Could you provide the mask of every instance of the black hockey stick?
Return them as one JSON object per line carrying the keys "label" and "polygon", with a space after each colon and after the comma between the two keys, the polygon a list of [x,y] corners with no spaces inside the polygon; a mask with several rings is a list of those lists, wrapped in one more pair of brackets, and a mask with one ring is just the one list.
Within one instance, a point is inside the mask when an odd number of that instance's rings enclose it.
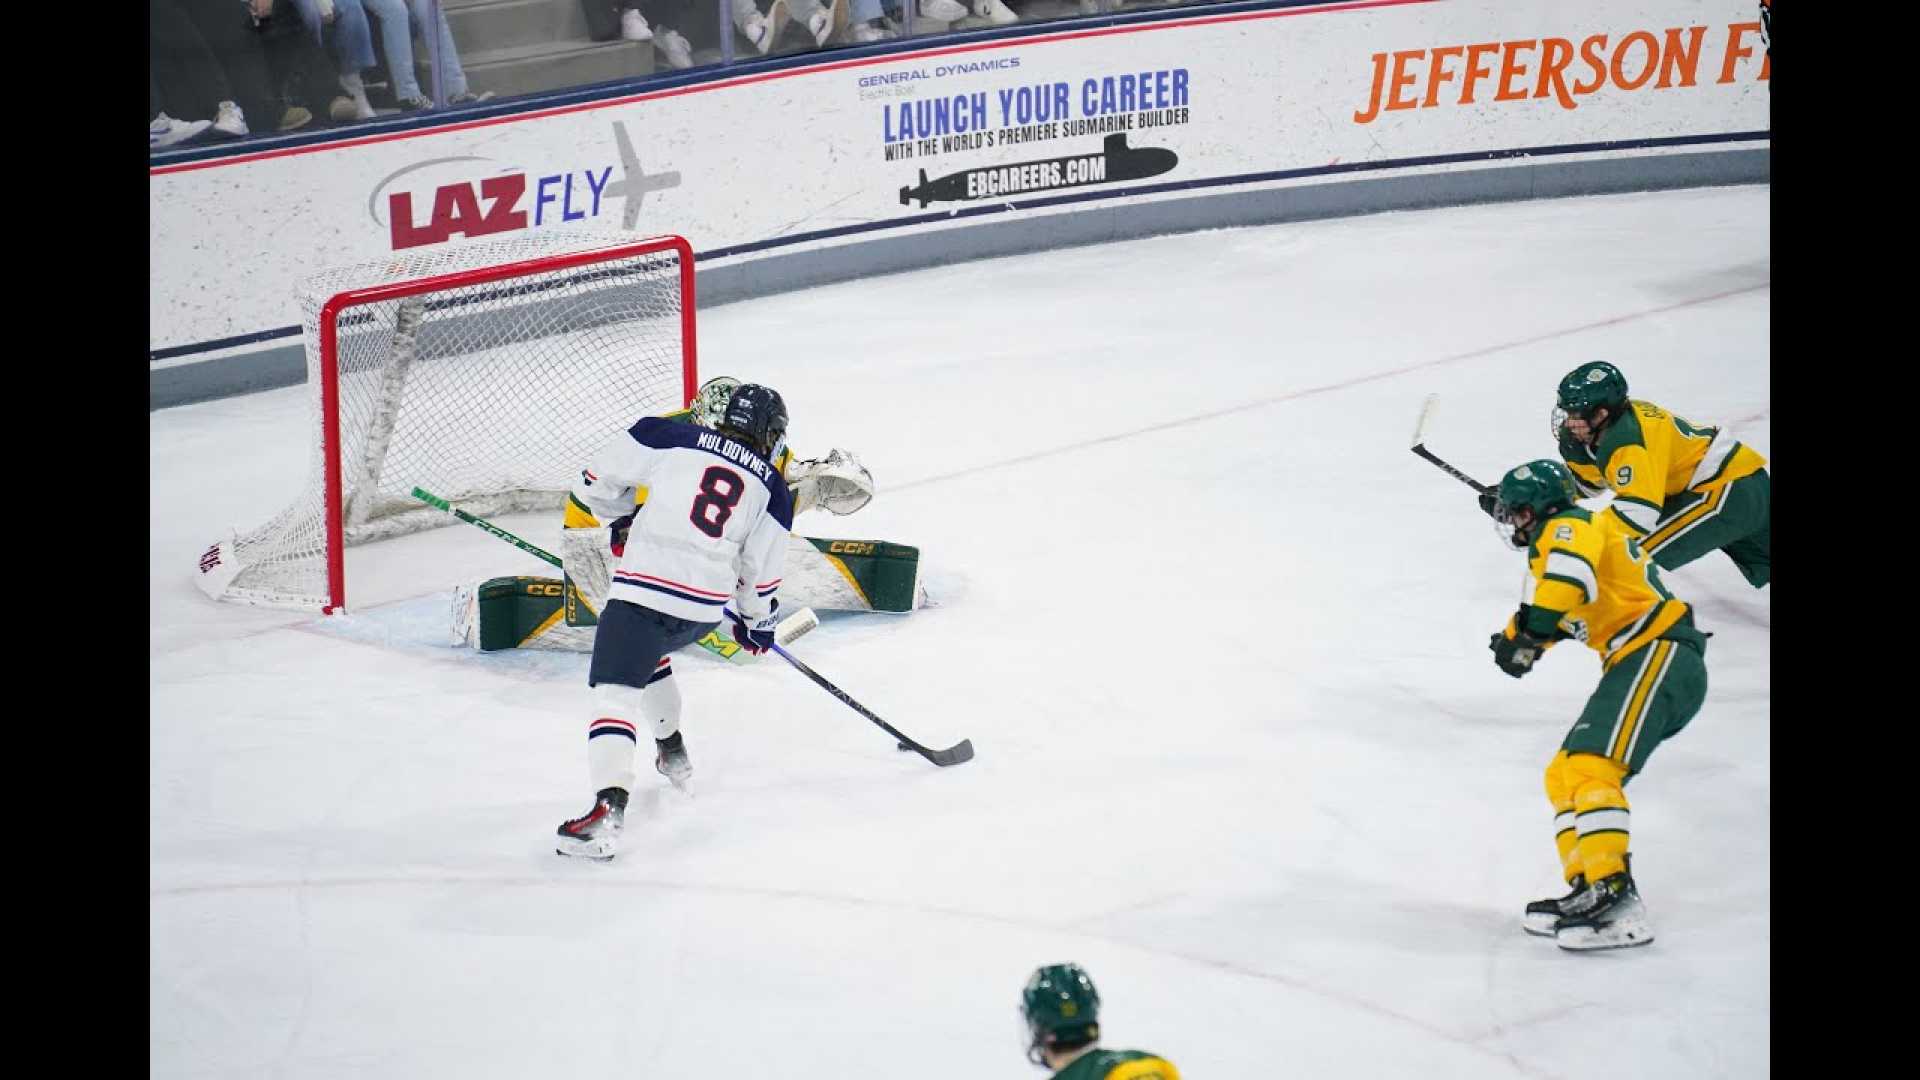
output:
{"label": "black hockey stick", "polygon": [[776,642],[772,649],[810,679],[844,703],[895,737],[903,748],[912,750],[937,766],[952,766],[971,760],[975,754],[969,738],[952,746],[941,750],[933,750],[911,739],[870,711],[816,672]]}
{"label": "black hockey stick", "polygon": [[1425,401],[1412,437],[1411,449],[1417,455],[1425,459],[1482,494],[1488,493],[1491,489],[1436,456],[1424,447],[1424,434],[1429,420],[1437,405],[1437,394],[1430,394]]}

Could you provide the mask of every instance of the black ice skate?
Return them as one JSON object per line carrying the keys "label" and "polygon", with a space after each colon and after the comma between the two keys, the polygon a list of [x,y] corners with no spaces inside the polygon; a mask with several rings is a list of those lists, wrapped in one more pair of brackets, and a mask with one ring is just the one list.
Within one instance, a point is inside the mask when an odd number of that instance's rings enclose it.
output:
{"label": "black ice skate", "polygon": [[616,851],[628,800],[628,792],[615,786],[597,792],[595,805],[583,816],[564,822],[558,829],[557,853],[568,856],[592,858],[604,861],[611,860]]}
{"label": "black ice skate", "polygon": [[1563,916],[1574,913],[1574,904],[1587,890],[1587,881],[1584,874],[1578,874],[1570,881],[1571,891],[1564,896],[1533,901],[1526,905],[1523,917],[1523,928],[1530,934],[1546,937],[1554,937],[1557,923]]}
{"label": "black ice skate", "polygon": [[1592,884],[1578,902],[1579,911],[1562,917],[1556,925],[1555,938],[1559,947],[1572,951],[1586,951],[1640,946],[1653,942],[1651,925],[1630,873],[1623,870]]}
{"label": "black ice skate", "polygon": [[692,770],[681,733],[677,732],[664,739],[657,739],[656,769],[676,787],[684,790]]}

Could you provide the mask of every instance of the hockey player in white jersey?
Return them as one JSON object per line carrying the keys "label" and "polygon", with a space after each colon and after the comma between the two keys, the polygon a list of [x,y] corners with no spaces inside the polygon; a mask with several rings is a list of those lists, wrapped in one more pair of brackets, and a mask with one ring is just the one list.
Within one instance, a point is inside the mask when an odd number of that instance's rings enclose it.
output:
{"label": "hockey player in white jersey", "polygon": [[[692,773],[680,728],[681,700],[668,657],[728,618],[736,641],[753,653],[763,652],[774,643],[778,590],[793,517],[792,493],[778,468],[789,418],[779,393],[758,384],[742,384],[731,393],[717,427],[711,430],[659,417],[644,417],[595,456],[573,485],[572,496],[602,520],[612,520],[612,548],[618,557],[593,649],[589,678],[595,709],[587,731],[589,769],[596,800],[590,811],[559,826],[559,854],[609,859],[615,854],[635,771],[638,732],[646,730],[656,743],[656,769],[678,786]],[[644,504],[635,509],[636,487],[650,490]]]}

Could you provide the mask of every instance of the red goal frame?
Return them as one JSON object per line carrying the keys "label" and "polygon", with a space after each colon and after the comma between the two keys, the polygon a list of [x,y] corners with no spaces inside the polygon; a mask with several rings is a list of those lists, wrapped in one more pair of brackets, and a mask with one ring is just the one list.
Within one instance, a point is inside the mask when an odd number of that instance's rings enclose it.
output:
{"label": "red goal frame", "polygon": [[355,307],[459,287],[488,284],[537,273],[551,272],[671,250],[678,254],[679,266],[683,404],[690,403],[698,389],[694,252],[684,237],[669,235],[580,252],[538,257],[505,264],[344,291],[329,298],[320,311],[319,320],[322,428],[327,555],[328,601],[320,610],[327,615],[346,608],[343,486],[339,431],[339,361],[337,331],[339,315]]}

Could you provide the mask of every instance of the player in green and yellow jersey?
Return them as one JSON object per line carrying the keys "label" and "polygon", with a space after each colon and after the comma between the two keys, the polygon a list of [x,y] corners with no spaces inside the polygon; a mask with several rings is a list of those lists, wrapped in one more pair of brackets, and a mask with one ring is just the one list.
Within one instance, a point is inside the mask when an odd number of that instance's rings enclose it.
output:
{"label": "player in green and yellow jersey", "polygon": [[1529,555],[1528,595],[1503,631],[1493,634],[1489,645],[1501,670],[1518,679],[1558,640],[1576,638],[1600,655],[1604,675],[1546,770],[1545,787],[1555,815],[1555,838],[1563,876],[1573,889],[1567,896],[1527,904],[1523,922],[1529,933],[1554,937],[1562,949],[1591,950],[1647,944],[1653,935],[1628,864],[1630,810],[1623,786],[1642,769],[1655,747],[1683,729],[1699,711],[1706,692],[1705,635],[1695,628],[1691,607],[1670,593],[1630,525],[1609,508],[1594,512],[1579,508],[1572,475],[1558,461],[1536,460],[1505,473],[1495,491],[1493,515],[1505,542]]}
{"label": "player in green and yellow jersey", "polygon": [[1593,496],[1610,489],[1615,493],[1612,506],[1660,568],[1674,570],[1715,550],[1723,550],[1756,589],[1770,581],[1770,481],[1765,458],[1718,427],[1696,425],[1652,403],[1629,398],[1626,378],[1613,364],[1597,361],[1579,366],[1560,381],[1552,426],[1559,450],[1583,496]]}
{"label": "player in green and yellow jersey", "polygon": [[1077,963],[1042,966],[1031,975],[1022,993],[1022,1013],[1029,1036],[1028,1059],[1052,1072],[1053,1080],[1179,1080],[1179,1070],[1170,1062],[1149,1052],[1099,1049],[1099,995],[1087,973]]}

